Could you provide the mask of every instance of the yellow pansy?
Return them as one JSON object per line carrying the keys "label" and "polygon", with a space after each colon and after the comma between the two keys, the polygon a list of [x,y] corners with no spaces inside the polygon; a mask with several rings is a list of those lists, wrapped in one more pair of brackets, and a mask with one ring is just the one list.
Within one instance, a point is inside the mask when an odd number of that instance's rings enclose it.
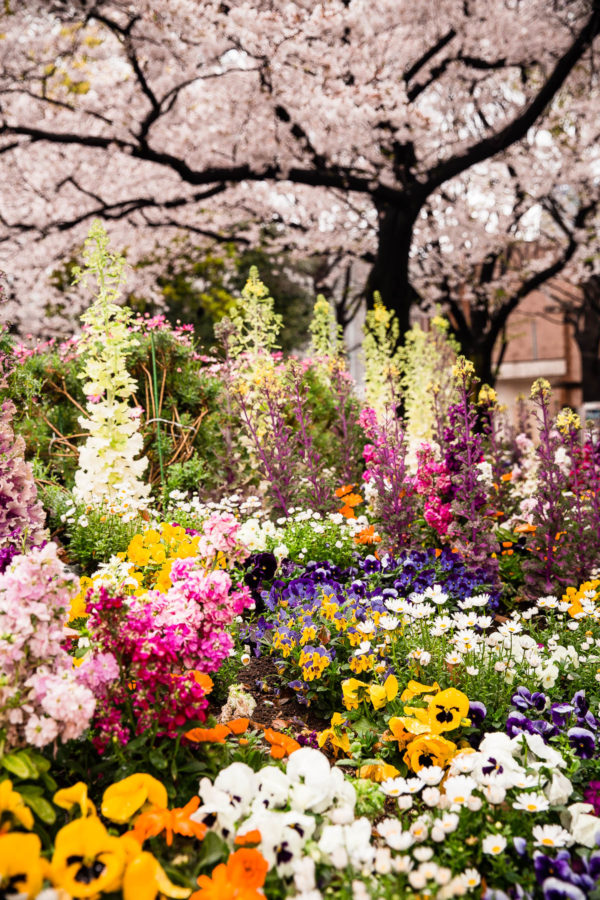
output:
{"label": "yellow pansy", "polygon": [[440,687],[436,681],[433,685],[426,685],[413,680],[411,680],[401,695],[401,701],[404,703],[409,702],[417,696],[424,694],[434,694],[440,691]]}
{"label": "yellow pansy", "polygon": [[109,786],[104,793],[101,807],[102,815],[109,820],[122,824],[126,822],[147,803],[164,808],[168,807],[168,798],[166,789],[158,780],[145,773],[137,773]]}
{"label": "yellow pansy", "polygon": [[361,766],[358,772],[359,777],[365,779],[380,783],[390,778],[394,778],[400,774],[399,770],[392,765],[379,760],[378,762]]}
{"label": "yellow pansy", "polygon": [[119,838],[109,835],[105,827],[97,817],[91,816],[83,819],[77,819],[63,827],[56,836],[54,852],[51,863],[51,877],[55,886],[64,890],[74,898],[92,898],[104,892],[113,892],[120,888],[125,867],[126,857],[125,847]]}
{"label": "yellow pansy", "polygon": [[24,896],[29,900],[34,897],[40,892],[47,869],[47,863],[41,857],[41,842],[38,836],[34,834],[15,833],[0,835],[0,897],[7,897],[15,895]]}
{"label": "yellow pansy", "polygon": [[334,713],[331,719],[331,723],[330,728],[323,730],[317,734],[317,741],[320,748],[329,743],[336,757],[339,749],[348,756],[352,755],[350,747],[350,741],[349,736],[344,727],[348,722],[343,715],[339,713]]}
{"label": "yellow pansy", "polygon": [[13,790],[12,782],[7,779],[0,783],[0,819],[3,820],[0,828],[0,832],[11,830],[11,821],[5,821],[7,815],[18,822],[23,827],[29,830],[33,828],[34,822],[33,814],[29,808],[24,802],[22,797],[18,792]]}
{"label": "yellow pansy", "polygon": [[396,697],[398,692],[398,682],[396,677],[392,674],[390,674],[383,685],[371,685],[369,688],[369,697],[375,710],[382,709],[385,705]]}
{"label": "yellow pansy", "polygon": [[191,889],[176,886],[170,881],[160,864],[151,853],[143,851],[138,853],[132,861],[127,864],[122,881],[122,890],[123,900],[154,900],[159,894],[175,900],[183,900],[191,895]]}
{"label": "yellow pansy", "polygon": [[424,735],[415,739],[408,745],[404,754],[404,760],[408,767],[416,772],[425,767],[436,766],[444,768],[456,753],[457,748],[454,743],[437,735]]}
{"label": "yellow pansy", "polygon": [[431,732],[437,734],[457,728],[469,712],[469,699],[464,693],[452,687],[439,693],[430,700],[427,712]]}
{"label": "yellow pansy", "polygon": [[78,805],[83,817],[96,814],[96,809],[94,804],[88,797],[88,789],[86,784],[80,781],[68,788],[62,789],[55,793],[53,799],[54,804],[66,810],[71,810],[74,806]]}
{"label": "yellow pansy", "polygon": [[348,710],[357,709],[360,702],[368,696],[370,686],[366,683],[354,678],[345,680],[342,684],[343,700],[345,706]]}

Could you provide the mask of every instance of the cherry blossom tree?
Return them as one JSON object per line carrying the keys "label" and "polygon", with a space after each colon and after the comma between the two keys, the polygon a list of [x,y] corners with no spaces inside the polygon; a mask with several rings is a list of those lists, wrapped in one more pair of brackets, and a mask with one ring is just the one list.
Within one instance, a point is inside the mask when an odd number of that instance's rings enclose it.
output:
{"label": "cherry blossom tree", "polygon": [[[558,176],[553,156],[572,134],[593,133],[597,81],[592,54],[600,29],[600,0],[414,0],[409,4],[391,0],[305,0],[234,2],[201,0],[8,0],[0,17],[0,164],[3,183],[12,187],[0,197],[0,254],[12,281],[22,320],[30,324],[54,299],[47,277],[59,260],[78,251],[92,216],[111,224],[113,243],[124,248],[132,262],[183,232],[212,241],[250,240],[266,222],[301,254],[315,252],[365,260],[372,266],[367,291],[378,290],[406,328],[410,304],[420,297],[413,262],[445,237],[443,210],[452,196],[467,196],[473,175],[488,181],[488,206],[501,203],[492,176],[496,165],[513,166],[532,197]],[[139,270],[136,291],[152,289],[151,266]],[[462,227],[482,228],[462,210]],[[549,156],[538,135],[550,135],[553,153]]]}

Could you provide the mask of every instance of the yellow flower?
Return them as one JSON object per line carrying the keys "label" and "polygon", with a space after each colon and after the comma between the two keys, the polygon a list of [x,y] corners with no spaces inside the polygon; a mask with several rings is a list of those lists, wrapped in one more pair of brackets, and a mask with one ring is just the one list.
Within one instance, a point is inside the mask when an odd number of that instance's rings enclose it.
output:
{"label": "yellow flower", "polygon": [[53,799],[54,804],[66,810],[71,810],[74,806],[78,805],[80,809],[82,818],[88,815],[96,816],[96,809],[94,804],[88,797],[88,789],[86,784],[80,781],[68,788],[62,789],[55,793]]}
{"label": "yellow flower", "polygon": [[362,654],[359,656],[353,656],[349,661],[349,666],[352,672],[357,675],[363,672],[369,671],[373,668],[375,661],[375,657],[371,654]]}
{"label": "yellow flower", "polygon": [[329,743],[334,752],[336,757],[339,749],[348,756],[351,756],[349,735],[343,728],[348,723],[343,715],[335,712],[331,719],[331,727],[318,733],[317,740],[319,747],[322,747]]}
{"label": "yellow flower", "polygon": [[394,675],[390,674],[383,685],[371,685],[369,688],[369,696],[374,709],[380,709],[397,696],[398,690],[398,681]]}
{"label": "yellow flower", "polygon": [[421,694],[434,694],[440,691],[440,687],[436,681],[433,685],[427,685],[411,680],[401,695],[401,701],[404,703],[409,702]]}
{"label": "yellow flower", "polygon": [[0,897],[8,897],[16,895],[24,895],[29,900],[37,895],[41,890],[48,864],[41,857],[41,842],[38,836],[34,834],[11,833],[0,836]]}
{"label": "yellow flower", "polygon": [[436,766],[445,767],[455,754],[457,749],[455,744],[442,737],[434,735],[424,735],[415,739],[409,743],[404,754],[404,760],[408,767],[416,772],[425,767]]}
{"label": "yellow flower", "polygon": [[[22,826],[28,830],[32,829],[34,824],[33,814],[23,801],[22,797],[18,792],[13,790],[12,782],[7,779],[0,783],[0,818],[3,819],[7,814],[19,822]],[[4,822],[0,828],[0,833],[10,830],[10,822]]]}
{"label": "yellow flower", "polygon": [[359,778],[368,779],[377,783],[380,783],[390,778],[394,778],[400,774],[399,770],[392,765],[379,760],[378,762],[360,767],[358,772]]}
{"label": "yellow flower", "polygon": [[119,838],[109,835],[105,827],[97,817],[90,816],[82,819],[77,819],[63,827],[56,836],[54,852],[51,863],[51,877],[55,886],[63,889],[74,898],[95,898],[100,893],[116,891],[120,888],[126,861],[126,847]]}
{"label": "yellow flower", "polygon": [[354,678],[345,680],[342,684],[343,700],[345,706],[347,710],[358,709],[359,703],[369,695],[369,690],[370,686],[366,683]]}
{"label": "yellow flower", "polygon": [[145,773],[137,773],[109,786],[104,793],[101,807],[102,815],[112,821],[122,824],[126,822],[147,803],[165,808],[168,806],[168,798],[166,789],[158,780]]}
{"label": "yellow flower", "polygon": [[455,729],[467,715],[469,710],[469,699],[463,692],[450,688],[439,693],[431,699],[427,712],[431,732],[435,734]]}
{"label": "yellow flower", "polygon": [[172,884],[160,864],[151,853],[143,851],[138,854],[126,867],[122,883],[122,890],[123,900],[155,900],[158,894],[177,900],[183,900],[191,895],[191,889],[184,888]]}

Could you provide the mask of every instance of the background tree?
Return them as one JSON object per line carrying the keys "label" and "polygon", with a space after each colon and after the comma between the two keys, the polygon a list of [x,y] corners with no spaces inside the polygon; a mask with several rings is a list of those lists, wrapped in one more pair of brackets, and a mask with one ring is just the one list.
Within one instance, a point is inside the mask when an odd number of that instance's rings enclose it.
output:
{"label": "background tree", "polygon": [[[49,300],[46,271],[79,246],[89,218],[96,215],[113,224],[113,241],[127,249],[132,261],[167,243],[169,234],[183,230],[229,243],[241,230],[251,244],[261,223],[270,222],[301,256],[316,249],[365,259],[373,265],[367,291],[378,290],[406,328],[410,304],[419,297],[409,271],[421,232],[443,188],[487,161],[506,155],[527,163],[531,173],[547,169],[544,155],[536,151],[535,130],[550,120],[589,121],[597,84],[590,56],[600,28],[600,0],[478,0],[400,3],[395,0],[334,0],[321,4],[298,0],[276,7],[267,0],[231,4],[214,0],[140,0],[133,6],[123,0],[25,0],[4,5],[0,46],[0,155],[3,179],[13,188],[0,199],[3,262],[14,280],[24,317],[31,321]],[[145,268],[134,290],[157,288]]]}

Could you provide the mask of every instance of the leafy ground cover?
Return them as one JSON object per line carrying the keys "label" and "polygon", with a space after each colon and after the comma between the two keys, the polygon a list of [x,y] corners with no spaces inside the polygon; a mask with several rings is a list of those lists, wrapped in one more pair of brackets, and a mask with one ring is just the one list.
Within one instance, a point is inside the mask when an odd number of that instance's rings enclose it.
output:
{"label": "leafy ground cover", "polygon": [[279,320],[268,292],[254,272],[211,354],[200,353],[190,333],[137,317],[116,303],[124,269],[97,225],[90,235],[82,280],[96,285],[82,334],[60,346],[25,348],[2,335],[0,457],[0,896],[63,900],[71,898],[273,898],[363,900],[367,898],[594,898],[600,875],[600,444],[572,410],[556,409],[547,383],[536,382],[516,427],[509,425],[491,389],[480,385],[439,319],[395,350],[393,317],[377,302],[366,323],[366,398],[360,402],[346,371],[331,311],[322,297],[316,302],[308,357],[283,357],[277,347]]}

